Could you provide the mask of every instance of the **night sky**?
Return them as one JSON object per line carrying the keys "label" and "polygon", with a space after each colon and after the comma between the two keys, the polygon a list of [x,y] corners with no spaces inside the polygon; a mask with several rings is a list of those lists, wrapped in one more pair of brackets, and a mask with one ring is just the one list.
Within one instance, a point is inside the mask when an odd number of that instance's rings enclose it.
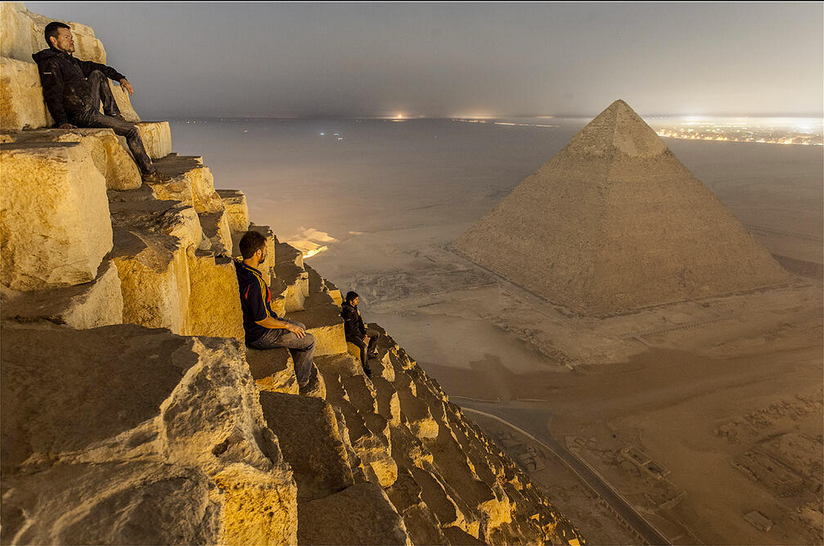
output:
{"label": "night sky", "polygon": [[547,115],[595,115],[620,97],[642,115],[821,115],[823,96],[823,3],[507,3],[335,4],[313,3],[25,3],[30,11],[66,21],[90,24],[107,49],[109,64],[124,73],[135,87],[134,104],[144,118],[237,117],[425,116],[429,117]]}

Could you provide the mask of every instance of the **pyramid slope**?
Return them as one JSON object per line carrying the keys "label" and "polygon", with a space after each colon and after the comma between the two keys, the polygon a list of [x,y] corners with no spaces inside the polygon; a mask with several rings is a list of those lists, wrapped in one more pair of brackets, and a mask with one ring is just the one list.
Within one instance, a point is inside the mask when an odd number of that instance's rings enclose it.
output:
{"label": "pyramid slope", "polygon": [[580,312],[595,315],[613,314],[648,306],[731,293],[783,283],[790,279],[765,248],[761,247],[714,194],[682,165],[660,138],[624,101],[617,101],[574,136],[569,145],[513,190],[497,207],[455,242],[454,248],[477,263],[546,298]]}

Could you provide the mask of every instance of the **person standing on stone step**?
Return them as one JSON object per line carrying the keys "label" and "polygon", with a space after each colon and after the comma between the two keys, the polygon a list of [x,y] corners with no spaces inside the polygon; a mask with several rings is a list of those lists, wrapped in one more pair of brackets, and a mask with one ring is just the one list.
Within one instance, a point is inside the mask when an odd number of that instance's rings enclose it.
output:
{"label": "person standing on stone step", "polygon": [[311,389],[317,381],[317,370],[314,364],[315,340],[314,336],[306,332],[306,327],[301,323],[280,318],[271,308],[271,292],[262,274],[257,268],[267,260],[266,238],[258,232],[250,230],[243,235],[239,243],[242,260],[234,260],[239,286],[246,345],[252,349],[263,350],[281,347],[289,349],[294,362],[295,373],[301,390],[305,388]]}
{"label": "person standing on stone step", "polygon": [[367,359],[377,357],[375,346],[380,335],[378,331],[366,328],[362,318],[358,309],[359,299],[359,295],[353,291],[349,291],[346,295],[345,300],[342,305],[341,316],[344,320],[345,334],[347,342],[354,343],[360,350],[360,356],[363,369],[367,376],[371,377],[372,372]]}
{"label": "person standing on stone step", "polygon": [[[127,78],[112,68],[99,63],[78,60],[73,57],[75,47],[70,27],[64,23],[53,21],[45,27],[45,38],[48,48],[31,55],[38,66],[45,102],[58,128],[69,129],[77,127],[92,128],[112,128],[116,134],[124,136],[144,179],[159,181],[164,177],[158,174],[146,152],[137,126],[124,120],[108,85],[108,79],[117,80],[123,89],[131,95],[134,91]],[[99,108],[102,100],[104,115],[100,115]]]}

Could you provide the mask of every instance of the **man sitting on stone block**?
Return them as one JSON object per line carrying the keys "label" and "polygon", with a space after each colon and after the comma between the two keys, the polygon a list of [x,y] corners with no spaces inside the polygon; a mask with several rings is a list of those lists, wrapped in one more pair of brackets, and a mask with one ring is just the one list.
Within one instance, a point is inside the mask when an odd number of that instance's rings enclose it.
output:
{"label": "man sitting on stone block", "polygon": [[264,350],[279,347],[287,347],[292,355],[298,384],[302,389],[317,381],[317,371],[314,365],[315,337],[305,331],[306,327],[300,323],[280,318],[271,308],[271,293],[262,273],[256,268],[267,260],[266,238],[257,231],[249,231],[244,234],[239,243],[242,261],[236,259],[235,264],[240,293],[246,345],[253,349]]}
{"label": "man sitting on stone block", "polygon": [[[49,48],[31,55],[38,66],[45,102],[58,128],[69,129],[77,127],[112,128],[116,134],[125,136],[129,147],[144,178],[150,180],[161,179],[146,152],[137,126],[124,120],[108,85],[108,79],[117,80],[123,89],[131,95],[134,91],[127,79],[113,68],[96,62],[78,60],[73,57],[75,47],[69,25],[54,21],[45,26],[45,38]],[[104,116],[99,111],[101,100],[103,105]]]}
{"label": "man sitting on stone block", "polygon": [[362,366],[366,375],[370,377],[372,373],[367,359],[377,357],[375,346],[378,340],[380,333],[375,330],[366,328],[362,318],[358,309],[359,299],[359,295],[353,291],[349,291],[346,295],[345,300],[342,304],[341,316],[344,320],[345,335],[347,342],[354,344],[360,349],[360,355]]}

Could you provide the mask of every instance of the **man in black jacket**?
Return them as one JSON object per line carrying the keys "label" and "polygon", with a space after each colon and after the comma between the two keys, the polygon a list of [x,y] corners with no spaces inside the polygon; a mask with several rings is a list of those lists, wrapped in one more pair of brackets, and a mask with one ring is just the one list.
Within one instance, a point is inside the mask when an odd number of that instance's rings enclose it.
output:
{"label": "man in black jacket", "polygon": [[358,309],[359,295],[353,291],[349,291],[346,295],[345,300],[342,304],[341,316],[344,320],[345,336],[347,341],[359,347],[360,351],[360,356],[363,368],[367,376],[371,377],[371,370],[368,363],[368,358],[376,357],[377,353],[375,347],[380,334],[375,330],[371,329],[367,330]]}
{"label": "man in black jacket", "polygon": [[[146,152],[137,126],[123,120],[108,84],[108,79],[117,80],[123,89],[131,95],[134,91],[127,79],[113,68],[99,63],[78,60],[73,57],[75,47],[69,25],[56,21],[48,24],[45,29],[45,38],[49,48],[36,53],[32,56],[38,66],[45,102],[58,128],[68,129],[79,127],[93,127],[112,128],[116,134],[125,136],[130,149],[144,178],[160,178]],[[102,100],[104,116],[98,112]]]}

